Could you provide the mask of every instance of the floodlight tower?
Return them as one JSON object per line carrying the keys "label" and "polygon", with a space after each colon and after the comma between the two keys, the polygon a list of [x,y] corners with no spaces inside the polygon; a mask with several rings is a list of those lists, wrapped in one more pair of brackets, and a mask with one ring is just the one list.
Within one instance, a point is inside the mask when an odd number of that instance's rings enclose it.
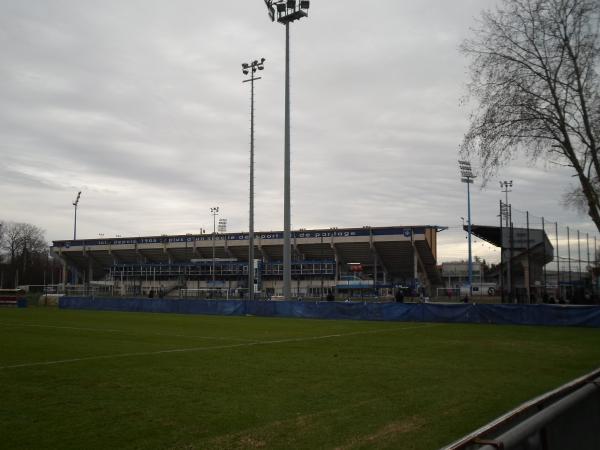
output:
{"label": "floodlight tower", "polygon": [[510,217],[509,219],[508,208],[508,193],[513,191],[509,190],[513,187],[513,182],[514,181],[511,180],[507,181],[500,181],[500,183],[501,191],[505,193],[505,209],[506,227],[508,228],[510,224],[509,223]]}
{"label": "floodlight tower", "polygon": [[227,229],[227,219],[225,218],[221,218],[218,223],[218,227],[217,229],[219,233],[226,233]]}
{"label": "floodlight tower", "polygon": [[472,171],[471,164],[469,161],[458,160],[461,173],[461,182],[466,183],[467,187],[468,215],[467,219],[468,235],[468,274],[469,294],[470,298],[472,295],[472,277],[473,273],[472,260],[471,223],[471,213],[470,190],[470,186],[475,178],[476,178]]}
{"label": "floodlight tower", "polygon": [[211,206],[210,211],[213,216],[213,234],[212,238],[213,242],[212,249],[212,287],[216,286],[215,285],[215,250],[216,228],[216,217],[219,213],[219,207],[212,207]]}
{"label": "floodlight tower", "polygon": [[76,198],[72,203],[74,207],[74,225],[73,240],[76,240],[77,217],[77,209],[81,194],[81,191],[79,191]]}
{"label": "floodlight tower", "polygon": [[306,0],[281,0],[277,1],[269,0],[264,0],[267,7],[269,16],[273,22],[277,14],[277,22],[285,25],[286,35],[285,91],[285,134],[284,157],[284,234],[283,257],[283,280],[284,288],[283,290],[284,298],[289,300],[291,296],[291,224],[290,179],[290,99],[289,76],[289,50],[290,46],[289,27],[290,23],[308,16],[308,10],[310,6],[310,1]]}
{"label": "floodlight tower", "polygon": [[250,182],[249,205],[249,240],[248,263],[248,296],[249,300],[253,300],[254,296],[254,81],[262,78],[254,76],[257,70],[264,71],[264,66],[265,58],[261,58],[260,63],[257,59],[250,63],[242,63],[242,70],[244,75],[250,74],[250,78],[242,81],[251,83],[251,119],[250,160]]}

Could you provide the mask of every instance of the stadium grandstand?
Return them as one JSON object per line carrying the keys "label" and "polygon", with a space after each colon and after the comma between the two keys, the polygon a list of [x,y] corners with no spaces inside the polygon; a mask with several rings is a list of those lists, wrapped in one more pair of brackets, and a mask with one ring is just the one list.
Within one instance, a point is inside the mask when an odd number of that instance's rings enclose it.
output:
{"label": "stadium grandstand", "polygon": [[[112,295],[142,295],[181,296],[182,294],[201,297],[217,292],[226,292],[228,296],[243,296],[248,287],[248,233],[211,233],[54,241],[51,250],[63,263],[62,280],[64,285],[92,287]],[[321,298],[331,293],[350,296],[390,296],[394,288],[402,287],[413,292],[431,293],[442,283],[437,264],[437,235],[444,227],[426,225],[419,226],[363,227],[359,228],[301,229],[292,232],[292,290],[295,296],[310,298]],[[263,297],[281,296],[283,289],[283,233],[279,231],[255,233],[255,258],[254,263],[256,290]]]}

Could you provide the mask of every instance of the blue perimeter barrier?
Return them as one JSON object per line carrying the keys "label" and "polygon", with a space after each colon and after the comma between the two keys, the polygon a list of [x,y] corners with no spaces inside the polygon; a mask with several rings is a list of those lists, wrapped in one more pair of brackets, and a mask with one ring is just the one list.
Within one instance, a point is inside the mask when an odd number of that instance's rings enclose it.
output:
{"label": "blue perimeter barrier", "polygon": [[463,323],[596,327],[600,327],[600,306],[535,305],[403,303],[343,302],[274,301],[211,300],[167,299],[61,297],[59,301],[59,308],[66,309],[142,312],[239,316],[286,317],[316,319],[338,319],[359,320]]}

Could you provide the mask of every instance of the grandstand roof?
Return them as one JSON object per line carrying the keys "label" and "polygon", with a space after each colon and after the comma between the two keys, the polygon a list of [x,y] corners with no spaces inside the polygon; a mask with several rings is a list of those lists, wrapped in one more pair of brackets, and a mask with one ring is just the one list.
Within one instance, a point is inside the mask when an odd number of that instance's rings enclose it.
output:
{"label": "grandstand roof", "polygon": [[[365,227],[358,228],[302,229],[292,231],[293,259],[337,259],[339,264],[360,263],[365,266],[371,266],[376,257],[379,266],[384,268],[391,277],[410,277],[414,270],[413,247],[423,270],[434,285],[439,283],[436,261],[437,232],[446,228],[436,226],[417,226]],[[115,264],[132,263],[166,263],[185,262],[193,259],[212,258],[214,248],[216,258],[233,258],[245,262],[248,257],[248,232],[232,233],[171,235],[98,239],[64,240],[53,242],[52,251],[61,257],[68,264],[84,269],[92,265],[96,278],[107,268]],[[271,261],[283,260],[283,232],[279,231],[255,232],[255,258]]]}
{"label": "grandstand roof", "polygon": [[[472,225],[472,233],[479,238],[505,251],[512,248],[512,257],[515,258],[523,254],[535,259],[540,264],[545,264],[553,260],[553,247],[547,235],[543,229],[516,227],[511,228],[492,226]],[[467,231],[468,227],[464,225],[463,229]]]}

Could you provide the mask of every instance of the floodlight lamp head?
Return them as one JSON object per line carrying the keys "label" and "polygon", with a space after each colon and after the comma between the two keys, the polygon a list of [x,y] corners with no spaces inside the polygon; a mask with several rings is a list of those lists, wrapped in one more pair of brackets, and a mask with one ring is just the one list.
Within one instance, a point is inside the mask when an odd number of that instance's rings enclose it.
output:
{"label": "floodlight lamp head", "polygon": [[265,4],[267,7],[269,17],[273,23],[275,20],[275,10],[272,5],[273,1],[271,0],[264,0]]}
{"label": "floodlight lamp head", "polygon": [[244,75],[246,75],[250,72],[246,69],[244,69],[243,72]]}
{"label": "floodlight lamp head", "polygon": [[265,62],[267,60],[265,58],[261,58],[261,64]]}
{"label": "floodlight lamp head", "polygon": [[248,63],[242,63],[242,68],[248,68],[249,64],[248,66]]}
{"label": "floodlight lamp head", "polygon": [[461,181],[465,182],[464,179],[471,179],[475,178],[472,171],[471,164],[469,161],[460,160],[458,161],[461,174],[463,180]]}

